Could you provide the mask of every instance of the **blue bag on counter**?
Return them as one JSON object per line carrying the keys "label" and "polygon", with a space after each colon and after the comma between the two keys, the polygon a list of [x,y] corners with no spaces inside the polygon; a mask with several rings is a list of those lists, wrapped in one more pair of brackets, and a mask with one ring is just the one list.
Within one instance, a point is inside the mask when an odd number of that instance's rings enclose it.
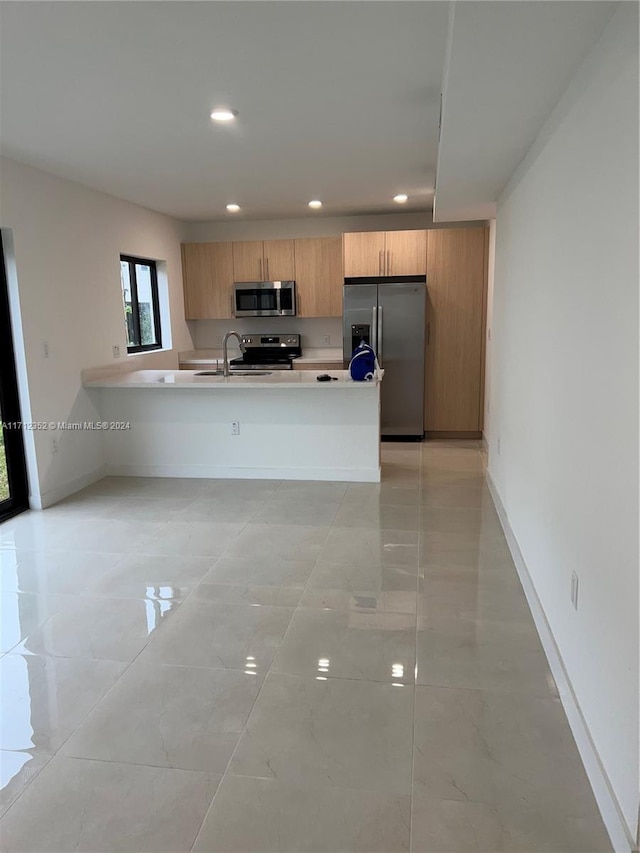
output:
{"label": "blue bag on counter", "polygon": [[349,371],[352,379],[356,381],[362,381],[371,380],[375,377],[376,369],[376,357],[374,349],[369,345],[362,341],[353,352],[349,366]]}

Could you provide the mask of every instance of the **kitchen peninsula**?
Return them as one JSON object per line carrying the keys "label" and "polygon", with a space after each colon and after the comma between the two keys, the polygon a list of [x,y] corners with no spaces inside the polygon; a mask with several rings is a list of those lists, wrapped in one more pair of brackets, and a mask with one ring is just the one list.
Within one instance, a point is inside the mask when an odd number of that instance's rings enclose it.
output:
{"label": "kitchen peninsula", "polygon": [[146,370],[84,380],[102,422],[130,425],[124,428],[104,430],[107,473],[114,475],[219,478],[243,478],[380,482],[380,378],[369,382],[354,382],[345,370],[330,371],[335,380],[318,382],[319,371],[277,371],[265,376],[209,376],[186,370]]}

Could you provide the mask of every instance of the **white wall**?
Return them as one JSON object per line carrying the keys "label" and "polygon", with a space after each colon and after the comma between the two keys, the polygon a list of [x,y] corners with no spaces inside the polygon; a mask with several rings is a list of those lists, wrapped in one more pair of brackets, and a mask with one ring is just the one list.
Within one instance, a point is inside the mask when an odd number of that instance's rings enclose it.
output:
{"label": "white wall", "polygon": [[[638,16],[636,4],[624,3],[585,62],[498,203],[490,414],[490,471],[543,608],[589,732],[625,820],[630,839],[636,838],[639,800],[638,587]],[[577,571],[581,583],[577,613],[570,603],[571,571]]]}
{"label": "white wall", "polygon": [[229,221],[196,222],[186,223],[187,240],[194,242],[265,239],[290,239],[306,237],[337,236],[345,232],[368,231],[404,230],[451,227],[471,227],[483,224],[476,222],[438,223],[434,226],[431,212],[421,213],[409,213],[333,217],[319,216],[311,213],[302,218],[279,220],[245,220],[230,214]]}
{"label": "white wall", "polygon": [[[241,478],[380,482],[380,437],[379,415],[380,385],[372,383],[317,383],[313,372],[300,372],[286,376],[288,387],[269,386],[260,388],[217,386],[206,388],[149,387],[137,390],[116,388],[90,390],[105,420],[130,422],[131,430],[110,433],[106,435],[108,472],[118,475],[180,477]],[[239,422],[240,435],[232,435],[231,424]]]}
{"label": "white wall", "polygon": [[[178,351],[192,348],[192,340],[184,318],[180,249],[183,237],[182,224],[161,215],[4,158],[0,162],[1,221],[3,228],[11,229],[24,344],[18,346],[17,358],[26,372],[31,409],[30,416],[34,421],[74,422],[95,419],[96,413],[81,385],[80,370],[109,363],[115,367],[176,367]],[[166,282],[170,305],[172,350],[128,358],[120,286],[119,253],[127,253],[166,262]],[[33,504],[49,503],[98,475],[104,462],[101,435],[89,432],[58,433],[59,451],[51,454],[51,433],[43,431],[26,435],[37,460],[37,478],[30,477]],[[118,343],[123,357],[119,362],[113,361],[112,346]],[[49,344],[49,358],[43,358],[44,341]]]}

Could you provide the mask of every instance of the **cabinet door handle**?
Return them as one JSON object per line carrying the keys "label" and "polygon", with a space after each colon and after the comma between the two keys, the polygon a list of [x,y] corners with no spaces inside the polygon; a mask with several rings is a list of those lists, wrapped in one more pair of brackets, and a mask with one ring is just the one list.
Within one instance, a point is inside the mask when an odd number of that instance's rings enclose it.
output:
{"label": "cabinet door handle", "polygon": [[378,356],[378,307],[374,306],[372,309],[372,319],[370,333],[370,339],[369,343],[373,348],[377,358]]}
{"label": "cabinet door handle", "polygon": [[391,253],[388,249],[386,253],[387,257],[387,267],[386,274],[387,276],[391,275]]}
{"label": "cabinet door handle", "polygon": [[269,277],[269,261],[268,257],[266,258],[265,259],[265,264],[266,280],[270,280]]}
{"label": "cabinet door handle", "polygon": [[379,275],[382,276],[383,274],[383,259],[382,261],[383,255],[383,250],[379,250]]}
{"label": "cabinet door handle", "polygon": [[260,281],[264,280],[263,277],[263,263],[262,258],[259,258],[259,279]]}
{"label": "cabinet door handle", "polygon": [[233,291],[230,296],[231,313],[230,315],[231,317],[235,317],[235,313],[234,296]]}

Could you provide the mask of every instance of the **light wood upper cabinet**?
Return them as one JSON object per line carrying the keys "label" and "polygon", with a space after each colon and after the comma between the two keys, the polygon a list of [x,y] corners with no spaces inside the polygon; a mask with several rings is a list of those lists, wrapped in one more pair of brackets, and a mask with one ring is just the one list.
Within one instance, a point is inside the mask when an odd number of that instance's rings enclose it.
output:
{"label": "light wood upper cabinet", "polygon": [[294,254],[294,240],[277,240],[273,241],[251,241],[233,242],[234,277],[236,282],[245,281],[293,280],[295,275]]}
{"label": "light wood upper cabinet", "polygon": [[411,231],[376,232],[363,232],[347,233],[343,234],[344,277],[376,276],[426,275],[427,255],[426,251],[427,239],[426,230],[413,230]]}
{"label": "light wood upper cabinet", "polygon": [[342,295],[343,285],[342,262],[342,241],[340,236],[325,238],[308,238],[295,240],[295,272],[297,303],[297,317],[342,317]]}
{"label": "light wood upper cabinet", "polygon": [[289,281],[295,279],[294,240],[276,240],[274,241],[264,241],[263,246],[265,270],[265,280],[282,280]]}
{"label": "light wood upper cabinet", "polygon": [[232,243],[233,259],[233,275],[234,281],[240,282],[245,281],[256,281],[267,280],[264,274],[263,241],[243,241]]}
{"label": "light wood upper cabinet", "polygon": [[188,243],[181,246],[182,255],[185,319],[231,318],[232,314],[232,288],[234,277],[231,243]]}
{"label": "light wood upper cabinet", "polygon": [[483,422],[484,346],[484,331],[486,319],[486,287],[488,228],[460,228],[430,230],[428,236],[427,261],[427,336],[425,394],[425,429],[432,432],[480,432]]}
{"label": "light wood upper cabinet", "polygon": [[385,232],[385,275],[389,276],[410,275],[425,275],[427,271],[427,230],[412,230],[410,231],[401,231]]}
{"label": "light wood upper cabinet", "polygon": [[343,261],[344,277],[379,276],[383,275],[383,259],[385,248],[385,232],[353,232],[343,234]]}

